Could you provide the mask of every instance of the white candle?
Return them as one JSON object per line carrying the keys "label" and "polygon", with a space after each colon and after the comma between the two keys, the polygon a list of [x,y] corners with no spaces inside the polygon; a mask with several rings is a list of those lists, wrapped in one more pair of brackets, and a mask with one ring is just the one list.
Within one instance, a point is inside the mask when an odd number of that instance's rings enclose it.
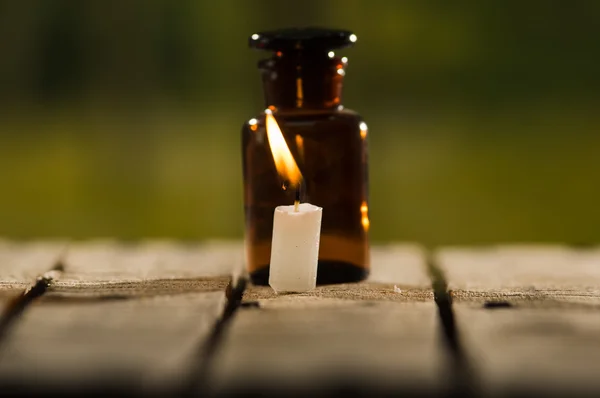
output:
{"label": "white candle", "polygon": [[300,203],[296,212],[294,205],[286,206],[279,206],[275,209],[274,217],[269,279],[269,284],[277,293],[284,292],[301,292],[315,289],[316,283],[322,212],[322,208],[308,203]]}
{"label": "white candle", "polygon": [[316,284],[322,212],[322,208],[306,203],[299,204],[302,175],[277,122],[271,109],[265,109],[265,121],[267,136],[277,171],[282,178],[291,184],[290,188],[296,188],[296,200],[294,206],[279,206],[275,209],[274,216],[269,277],[269,284],[277,293],[284,292],[302,292],[315,288]]}

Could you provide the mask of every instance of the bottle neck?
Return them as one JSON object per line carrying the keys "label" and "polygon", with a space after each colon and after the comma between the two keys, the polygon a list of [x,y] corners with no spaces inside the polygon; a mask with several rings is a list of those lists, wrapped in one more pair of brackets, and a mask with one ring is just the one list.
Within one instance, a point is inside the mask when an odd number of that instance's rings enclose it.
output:
{"label": "bottle neck", "polygon": [[329,57],[327,53],[321,53],[309,56],[298,54],[287,55],[278,53],[273,57],[259,62],[259,69],[261,70],[266,107],[273,106],[279,109],[333,109],[341,104],[341,93],[346,64],[346,58]]}

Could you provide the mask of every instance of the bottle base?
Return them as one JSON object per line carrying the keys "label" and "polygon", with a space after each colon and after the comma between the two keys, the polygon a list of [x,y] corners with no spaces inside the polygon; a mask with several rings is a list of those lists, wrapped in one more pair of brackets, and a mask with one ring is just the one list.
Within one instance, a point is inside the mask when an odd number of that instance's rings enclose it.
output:
{"label": "bottle base", "polygon": [[[353,283],[365,280],[369,276],[369,271],[363,267],[359,267],[350,263],[339,261],[319,261],[317,273],[317,285],[339,284],[346,283]],[[267,265],[251,273],[250,278],[254,285],[263,286],[269,286],[269,266]]]}

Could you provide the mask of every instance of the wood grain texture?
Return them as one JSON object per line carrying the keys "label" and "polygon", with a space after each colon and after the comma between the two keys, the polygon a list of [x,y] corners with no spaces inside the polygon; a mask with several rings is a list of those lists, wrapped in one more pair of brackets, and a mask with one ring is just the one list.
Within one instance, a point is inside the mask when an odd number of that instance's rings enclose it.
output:
{"label": "wood grain texture", "polygon": [[441,354],[438,348],[435,305],[431,302],[411,303],[373,302],[305,297],[288,297],[268,300],[259,309],[245,309],[238,313],[216,357],[213,377],[215,390],[229,392],[237,387],[259,385],[274,389],[318,389],[330,387],[332,383],[350,384],[355,383],[364,387],[389,389],[394,388],[420,388],[422,392],[440,387],[442,366]]}
{"label": "wood grain texture", "polygon": [[61,279],[65,281],[84,281],[89,282],[100,281],[105,282],[116,281],[120,282],[131,281],[171,279],[190,279],[200,277],[211,277],[229,275],[237,267],[241,267],[242,255],[242,246],[240,242],[208,242],[196,244],[186,244],[166,241],[146,242],[130,244],[108,241],[91,241],[72,245],[65,259],[65,273]]}
{"label": "wood grain texture", "polygon": [[446,277],[454,302],[453,306],[459,338],[474,372],[472,382],[479,381],[484,392],[499,396],[519,394],[555,394],[559,395],[600,392],[600,382],[597,377],[597,358],[600,353],[600,319],[597,315],[600,304],[600,249],[579,249],[557,246],[540,246],[521,245],[478,248],[445,248],[438,252],[436,258]]}
{"label": "wood grain texture", "polygon": [[38,276],[47,272],[52,268],[56,266],[67,246],[67,242],[56,241],[52,242],[37,241],[31,242],[17,242],[5,240],[0,240],[0,297],[13,296],[32,284]]}
{"label": "wood grain texture", "polygon": [[484,391],[498,396],[530,393],[534,395],[545,394],[555,394],[559,396],[586,393],[600,394],[600,379],[598,379],[598,359],[600,355],[600,318],[596,309],[585,306],[572,308],[532,307],[525,303],[509,308],[488,309],[464,303],[455,306],[458,329],[468,355],[476,372],[477,379]]}
{"label": "wood grain texture", "polygon": [[222,291],[233,273],[238,271],[242,266],[242,246],[240,242],[215,241],[198,244],[185,244],[173,242],[143,242],[135,244],[127,244],[110,241],[90,241],[72,245],[66,255],[64,260],[65,270],[52,287],[52,292],[65,296],[70,295],[79,297],[104,295],[111,296],[150,295],[205,291]]}
{"label": "wood grain texture", "polygon": [[379,245],[371,247],[371,269],[368,281],[374,283],[395,284],[400,288],[420,288],[429,289],[432,285],[426,268],[424,250],[421,246],[408,244],[390,244],[388,245]]}
{"label": "wood grain texture", "polygon": [[[373,246],[371,276],[363,283],[322,286],[302,294],[277,295],[268,287],[250,286],[244,294],[243,303],[220,334],[214,357],[209,362],[215,392],[227,392],[233,386],[315,388],[339,381],[374,389],[384,387],[413,388],[423,393],[449,386],[448,349],[440,332],[444,322],[448,336],[455,332],[468,361],[473,383],[480,382],[486,392],[498,394],[515,392],[600,391],[595,370],[600,348],[600,248],[576,249],[557,246],[501,246],[477,248],[444,247],[435,253],[435,261],[444,273],[454,301],[443,323],[435,304],[422,249],[415,245]],[[242,242],[214,242],[195,244],[156,241],[127,244],[109,241],[72,242],[62,257],[64,243],[20,243],[0,241],[0,303],[4,292],[20,292],[54,266],[59,257],[64,270],[57,273],[49,289],[12,322],[0,342],[0,382],[8,380],[31,386],[121,385],[139,392],[174,390],[184,385],[192,367],[223,311],[225,287],[232,274],[239,274],[243,261]]]}
{"label": "wood grain texture", "polygon": [[[394,284],[374,283],[365,282],[361,283],[328,285],[318,287],[310,291],[291,295],[293,297],[310,297],[318,299],[339,299],[352,300],[383,301],[411,302],[418,301],[429,301],[433,300],[433,293],[429,288],[399,287]],[[244,294],[244,302],[262,301],[272,299],[285,300],[287,295],[277,295],[272,288],[265,286],[250,286]]]}
{"label": "wood grain texture", "polygon": [[[50,242],[41,241],[25,242],[17,242],[5,240],[0,240],[0,304],[3,309],[2,320],[6,315],[6,307],[20,296],[35,283],[37,277],[47,273],[52,269],[62,266],[62,258],[67,246],[67,242],[56,241]],[[52,272],[53,276],[58,272]]]}
{"label": "wood grain texture", "polygon": [[[356,300],[411,301],[431,301],[433,297],[430,279],[427,273],[423,248],[417,245],[402,244],[398,245],[373,246],[371,252],[371,271],[368,279],[362,283],[342,284],[320,286],[311,291],[294,295],[294,297],[311,297]],[[244,301],[262,300],[285,297],[277,294],[270,287],[258,286],[250,286],[244,295]]]}
{"label": "wood grain texture", "polygon": [[20,382],[33,388],[51,387],[64,389],[76,386],[100,386],[108,383],[112,386],[141,390],[159,388],[175,389],[186,374],[190,362],[195,360],[198,348],[210,331],[223,306],[223,293],[209,293],[185,294],[119,300],[99,300],[87,302],[41,302],[25,311],[4,342],[0,355],[0,379]]}
{"label": "wood grain texture", "polygon": [[258,307],[242,309],[236,316],[214,361],[215,391],[230,391],[233,386],[260,384],[276,389],[282,388],[307,389],[325,388],[330,383],[356,383],[373,388],[419,388],[423,391],[440,388],[443,383],[443,357],[438,333],[437,312],[426,271],[423,253],[416,245],[374,247],[372,254],[372,270],[370,279],[363,283],[322,286],[312,291],[300,294],[276,295],[271,288],[251,286],[244,295],[245,302],[258,302]]}
{"label": "wood grain texture", "polygon": [[480,301],[492,299],[510,299],[514,301],[544,300],[575,301],[597,303],[600,296],[600,248],[579,249],[557,246],[529,245],[514,245],[476,248],[444,248],[438,251],[435,257],[438,265],[443,270],[455,300]]}
{"label": "wood grain texture", "polygon": [[[25,386],[36,391],[68,391],[73,388],[98,388],[105,386],[122,391],[152,391],[160,387],[171,391],[182,386],[192,363],[196,363],[200,348],[213,328],[224,307],[226,285],[241,260],[241,243],[213,242],[189,245],[170,242],[121,243],[109,241],[89,241],[70,244],[61,261],[63,270],[57,274],[46,292],[27,306],[11,324],[0,342],[0,380]],[[38,268],[30,264],[36,258],[24,248],[14,255],[23,256],[20,262],[27,264],[19,275],[36,276]]]}

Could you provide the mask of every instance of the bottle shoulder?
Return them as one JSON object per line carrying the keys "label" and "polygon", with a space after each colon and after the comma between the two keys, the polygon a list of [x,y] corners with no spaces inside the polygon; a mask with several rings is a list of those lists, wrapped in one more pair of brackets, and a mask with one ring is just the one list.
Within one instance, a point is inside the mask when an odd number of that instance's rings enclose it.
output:
{"label": "bottle shoulder", "polygon": [[337,111],[338,113],[339,114],[344,116],[345,117],[350,117],[355,118],[362,119],[361,115],[356,111],[348,108],[344,108],[342,109]]}

